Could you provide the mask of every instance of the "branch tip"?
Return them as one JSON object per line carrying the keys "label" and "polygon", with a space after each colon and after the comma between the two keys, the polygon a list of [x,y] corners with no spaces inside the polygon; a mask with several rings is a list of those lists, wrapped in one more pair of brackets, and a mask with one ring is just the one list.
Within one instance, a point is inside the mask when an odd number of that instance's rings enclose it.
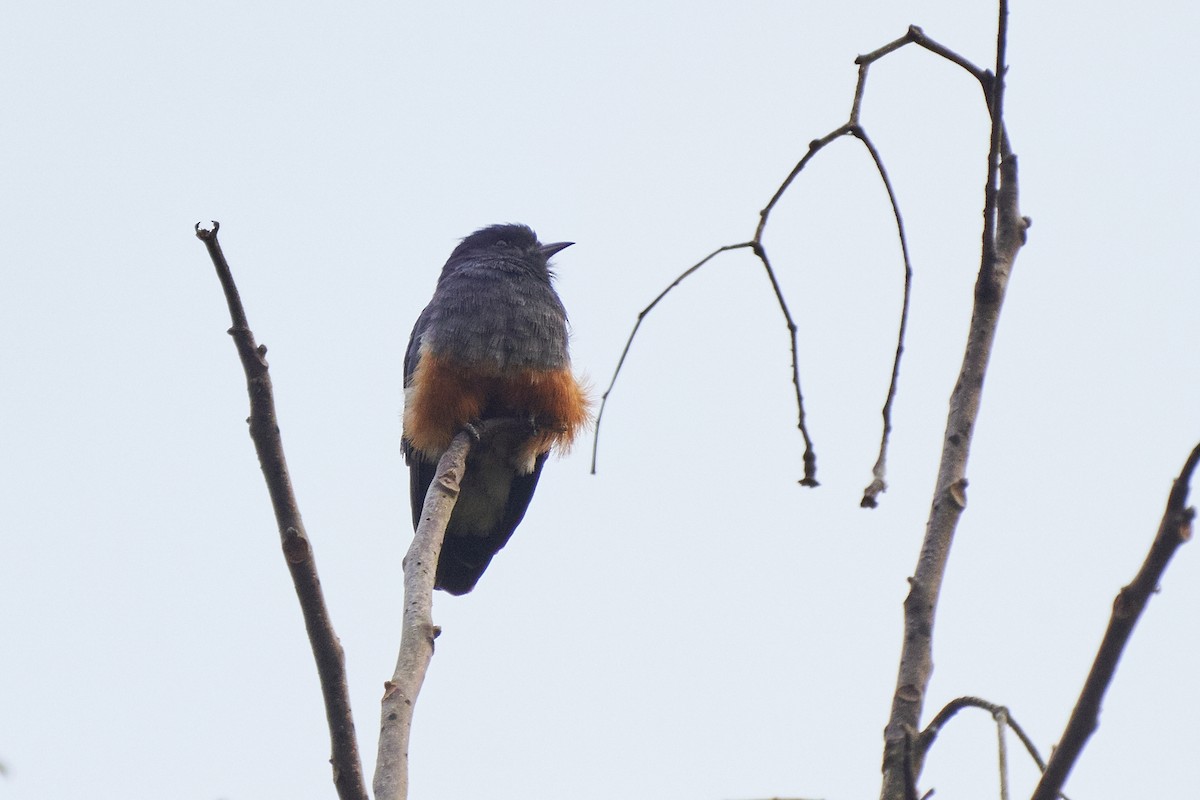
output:
{"label": "branch tip", "polygon": [[202,223],[198,221],[195,225],[195,232],[197,237],[203,241],[207,241],[210,237],[215,237],[219,231],[220,223],[215,220],[210,220],[211,228],[206,229],[202,227]]}

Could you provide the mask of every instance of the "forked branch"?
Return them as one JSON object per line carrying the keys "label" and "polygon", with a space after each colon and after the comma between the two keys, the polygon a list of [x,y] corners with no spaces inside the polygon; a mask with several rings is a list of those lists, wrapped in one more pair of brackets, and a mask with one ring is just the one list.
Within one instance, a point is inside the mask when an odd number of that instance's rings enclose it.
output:
{"label": "forked branch", "polygon": [[809,486],[817,486],[815,448],[808,430],[801,387],[796,326],[764,243],[766,226],[775,207],[816,154],[841,137],[852,136],[860,140],[866,148],[883,183],[893,210],[904,268],[903,292],[895,353],[889,385],[882,412],[883,424],[879,454],[872,471],[873,479],[864,492],[861,505],[868,508],[877,505],[879,494],[886,490],[886,464],[893,403],[897,392],[900,360],[904,349],[913,272],[903,222],[895,192],[881,157],[860,121],[860,113],[865,94],[868,73],[872,64],[907,44],[916,44],[964,68],[989,91],[992,86],[991,73],[979,69],[957,54],[926,36],[920,28],[912,25],[905,35],[872,52],[855,59],[859,72],[848,121],[823,136],[811,141],[806,152],[786,176],[759,213],[759,220],[750,241],[721,246],[684,271],[641,311],[628,337],[611,379],[602,395],[593,444],[592,473],[596,471],[600,428],[609,398],[629,354],[633,341],[646,317],[665,297],[669,292],[720,254],[730,250],[749,248],[760,261],[774,294],[788,331],[792,358],[792,378],[797,409],[797,426],[804,440],[804,475],[800,483]]}
{"label": "forked branch", "polygon": [[943,727],[961,711],[967,708],[979,708],[989,713],[997,723],[1000,749],[1001,775],[1001,783],[1005,783],[1006,757],[1003,732],[1009,729],[1017,736],[1040,771],[1045,771],[1046,765],[1041,757],[1035,744],[1025,731],[1010,714],[1007,708],[973,696],[964,696],[955,699],[942,708],[913,744],[921,754],[927,754]]}
{"label": "forked branch", "polygon": [[1011,271],[1030,222],[1019,213],[1017,158],[1009,152],[1002,116],[1008,3],[1000,1],[994,78],[943,48],[933,48],[918,29],[909,28],[909,39],[961,66],[986,85],[993,118],[985,179],[983,238],[971,320],[960,374],[952,392],[939,469],[925,536],[904,608],[904,637],[892,707],[885,731],[881,800],[901,800],[914,796],[926,753],[914,745],[932,669],[932,644],[936,610],[953,537],[966,504],[966,467],[982,397],[982,390]]}

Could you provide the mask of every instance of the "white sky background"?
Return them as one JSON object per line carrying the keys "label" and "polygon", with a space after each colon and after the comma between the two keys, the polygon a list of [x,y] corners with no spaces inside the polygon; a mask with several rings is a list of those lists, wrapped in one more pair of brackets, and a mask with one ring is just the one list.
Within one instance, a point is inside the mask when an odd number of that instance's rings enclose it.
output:
{"label": "white sky background", "polygon": [[[192,224],[216,218],[256,335],[268,348],[287,455],[347,663],[367,773],[372,772],[379,697],[399,643],[400,560],[410,538],[406,472],[399,454],[402,347],[455,241],[483,224],[522,220],[548,240],[579,243],[556,258],[577,367],[603,388],[638,311],[679,272],[717,246],[749,239],[760,209],[811,141],[845,121],[855,81],[854,57],[900,36],[911,23],[984,66],[994,58],[993,3],[950,2],[491,4],[25,3],[9,9],[0,36],[0,286],[0,485],[2,652],[0,664],[0,798],[250,799],[333,797],[324,717],[313,664],[244,419],[248,404],[219,285]],[[417,711],[411,766],[414,798],[858,798],[878,795],[881,736],[895,679],[905,582],[916,561],[977,264],[987,117],[977,85],[957,69],[912,46],[874,67],[862,118],[886,159],[908,224],[916,276],[887,493],[872,513],[856,505],[873,462],[900,298],[901,266],[886,198],[862,146],[847,138],[824,151],[780,205],[765,238],[800,328],[802,376],[822,487],[803,489],[785,330],[760,267],[747,253],[726,255],[686,282],[644,324],[605,417],[599,476],[588,475],[589,445],[549,466],[525,523],[471,596],[435,600],[442,635]],[[1120,587],[1133,576],[1155,531],[1171,481],[1200,433],[1194,53],[1200,15],[1192,5],[1014,2],[1007,121],[1021,164],[1022,210],[1034,220],[1004,312],[971,461],[969,497],[942,598],[927,716],[962,693],[1007,704],[1046,754],[1062,730]],[[1200,551],[1184,546],[1137,631],[1068,793],[1075,798],[1192,796],[1199,781]],[[997,796],[992,720],[967,712],[943,732],[921,781],[941,798]],[[1011,741],[1014,797],[1029,794],[1034,770]]]}

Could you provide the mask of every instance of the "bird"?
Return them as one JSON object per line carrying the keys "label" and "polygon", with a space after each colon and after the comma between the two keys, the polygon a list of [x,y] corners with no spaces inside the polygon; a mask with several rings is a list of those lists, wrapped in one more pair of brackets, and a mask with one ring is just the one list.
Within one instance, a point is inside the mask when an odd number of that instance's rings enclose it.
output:
{"label": "bird", "polygon": [[565,452],[590,419],[588,392],[572,370],[568,347],[569,330],[566,311],[552,284],[549,259],[573,242],[541,243],[532,228],[518,223],[483,227],[460,241],[441,270],[433,297],[416,320],[404,358],[404,396],[402,450],[409,468],[413,526],[419,526],[425,496],[440,458],[458,432],[490,419],[524,420],[526,425],[506,425],[473,443],[436,568],[435,587],[456,596],[471,592],[494,556],[508,541],[527,511],[548,455],[554,450]]}

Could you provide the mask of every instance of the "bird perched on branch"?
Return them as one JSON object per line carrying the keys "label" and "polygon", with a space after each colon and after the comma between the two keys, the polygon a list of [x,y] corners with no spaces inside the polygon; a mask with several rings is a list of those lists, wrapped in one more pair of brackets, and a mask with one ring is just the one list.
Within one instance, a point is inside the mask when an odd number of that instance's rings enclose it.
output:
{"label": "bird perched on branch", "polygon": [[513,420],[483,435],[471,448],[457,503],[450,518],[436,571],[436,587],[458,596],[471,591],[495,554],[506,544],[526,512],[550,450],[567,448],[589,419],[587,398],[571,369],[566,312],[552,285],[548,259],[572,243],[541,244],[529,226],[510,224],[482,228],[461,241],[443,267],[433,298],[416,321],[404,360],[405,404],[402,447],[408,464],[414,529],[420,521],[425,496],[439,459],[459,431],[475,423],[498,419]]}

